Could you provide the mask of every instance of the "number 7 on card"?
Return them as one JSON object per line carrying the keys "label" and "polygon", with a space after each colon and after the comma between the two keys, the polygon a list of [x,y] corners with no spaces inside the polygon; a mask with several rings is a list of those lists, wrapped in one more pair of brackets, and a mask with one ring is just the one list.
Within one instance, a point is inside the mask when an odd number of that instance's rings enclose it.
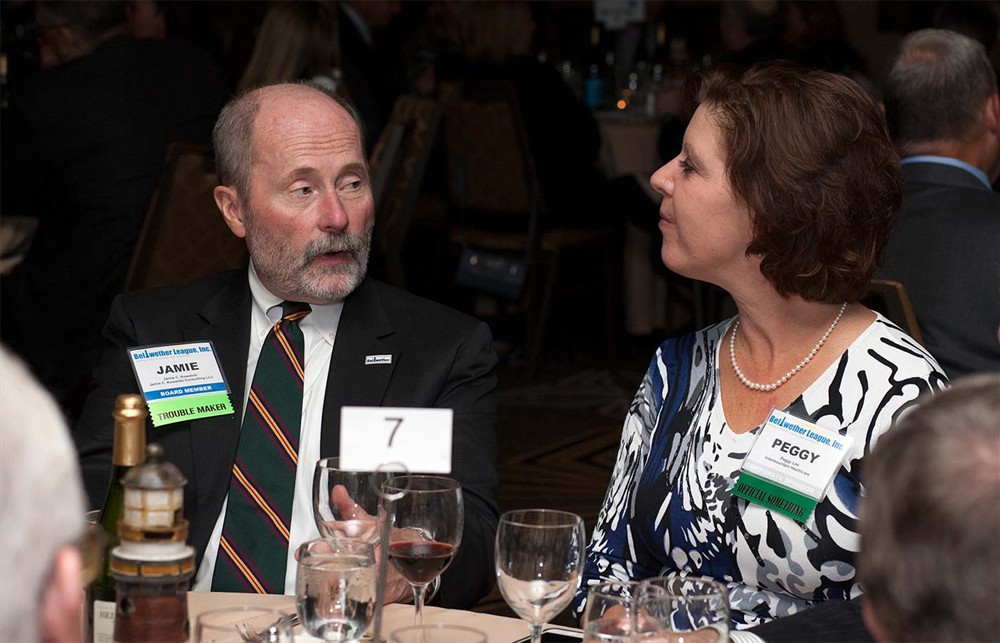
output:
{"label": "number 7 on card", "polygon": [[451,472],[453,411],[448,409],[382,407],[343,407],[341,411],[340,453],[342,469],[367,471],[379,469],[391,471],[402,471],[446,474]]}

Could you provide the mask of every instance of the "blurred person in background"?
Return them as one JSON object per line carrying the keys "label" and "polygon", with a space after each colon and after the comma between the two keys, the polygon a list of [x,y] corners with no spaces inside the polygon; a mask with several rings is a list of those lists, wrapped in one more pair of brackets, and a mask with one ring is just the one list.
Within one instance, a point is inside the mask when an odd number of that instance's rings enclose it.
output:
{"label": "blurred person in background", "polygon": [[343,83],[338,38],[338,18],[335,6],[327,0],[303,0],[295,2],[275,2],[269,6],[255,42],[254,50],[237,87],[241,91],[273,83],[300,80],[310,80],[323,85],[332,91],[345,95],[346,89]]}
{"label": "blurred person in background", "polygon": [[0,641],[25,643],[46,642],[74,643],[80,640],[84,581],[81,552],[76,546],[84,531],[84,495],[76,455],[61,413],[49,394],[41,387],[22,362],[5,347],[0,347],[0,515]]}
{"label": "blurred person in background", "polygon": [[2,338],[26,360],[42,383],[52,392],[72,421],[78,413],[100,351],[100,331],[113,297],[121,291],[145,213],[160,176],[168,144],[173,141],[208,141],[223,98],[215,65],[208,55],[189,43],[131,38],[126,27],[125,5],[121,0],[80,2],[47,0],[37,3],[37,24],[44,71],[18,84],[1,124],[3,141],[1,211],[6,216],[38,218],[37,229],[23,262],[2,282]]}
{"label": "blurred person in background", "polygon": [[[651,184],[661,195],[662,262],[675,273],[718,285],[733,297],[739,316],[660,344],[627,414],[613,476],[597,521],[575,607],[581,612],[589,585],[606,580],[636,580],[663,575],[708,575],[727,586],[733,627],[740,629],[774,621],[825,601],[843,603],[862,594],[853,565],[859,542],[856,505],[864,489],[859,471],[863,461],[900,412],[911,406],[919,395],[946,387],[947,379],[932,357],[900,328],[860,304],[894,222],[900,199],[900,169],[879,106],[858,84],[843,76],[782,63],[761,63],[744,72],[729,68],[707,70],[699,77],[698,106],[685,135],[681,154],[652,175]],[[771,442],[756,440],[774,409],[850,438],[817,505],[796,519],[734,494],[749,452]]]}
{"label": "blurred person in background", "polygon": [[950,30],[926,29],[909,34],[903,41],[885,86],[885,111],[889,129],[900,155],[904,177],[902,209],[888,244],[881,275],[903,284],[911,301],[926,346],[953,379],[969,372],[1000,372],[1000,345],[995,334],[1000,322],[1000,196],[990,185],[1000,177],[1000,101],[996,76],[983,46],[973,39]]}
{"label": "blurred person in background", "polygon": [[885,643],[924,641],[1000,641],[1000,385],[1000,374],[982,374],[962,378],[951,388],[905,416],[879,444],[864,466],[867,492],[861,506],[862,549],[859,555],[858,574],[865,589],[863,600],[865,620],[877,640]]}

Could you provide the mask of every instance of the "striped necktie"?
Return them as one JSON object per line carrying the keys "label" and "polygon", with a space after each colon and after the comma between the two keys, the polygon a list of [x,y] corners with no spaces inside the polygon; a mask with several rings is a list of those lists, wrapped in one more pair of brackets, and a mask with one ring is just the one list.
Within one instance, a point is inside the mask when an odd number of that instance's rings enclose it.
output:
{"label": "striped necktie", "polygon": [[282,302],[282,319],[271,328],[262,346],[251,385],[230,484],[227,508],[212,583],[212,591],[283,593],[296,470],[303,398],[304,364],[304,338],[298,322],[312,311],[307,303]]}

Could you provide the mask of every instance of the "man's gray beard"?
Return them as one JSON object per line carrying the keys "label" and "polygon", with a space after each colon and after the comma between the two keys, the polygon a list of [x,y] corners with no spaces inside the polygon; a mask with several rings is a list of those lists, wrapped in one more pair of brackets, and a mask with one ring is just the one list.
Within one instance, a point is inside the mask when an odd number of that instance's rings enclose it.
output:
{"label": "man's gray beard", "polygon": [[[255,269],[259,275],[280,290],[302,301],[309,300],[326,304],[342,301],[356,289],[365,278],[370,251],[373,225],[361,236],[347,232],[333,233],[310,244],[301,259],[293,266],[284,249],[269,236],[258,235],[249,217],[245,223],[247,230],[248,250]],[[309,264],[313,259],[330,252],[347,252],[352,259],[350,263],[326,269],[314,280],[308,280]],[[322,283],[332,275],[342,275],[346,281],[338,283]],[[271,261],[276,256],[281,257],[280,261]]]}

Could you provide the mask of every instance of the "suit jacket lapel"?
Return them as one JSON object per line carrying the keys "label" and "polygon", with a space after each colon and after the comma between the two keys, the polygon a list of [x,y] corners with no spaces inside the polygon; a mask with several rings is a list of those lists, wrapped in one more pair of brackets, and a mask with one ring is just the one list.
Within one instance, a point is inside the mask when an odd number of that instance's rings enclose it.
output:
{"label": "suit jacket lapel", "polygon": [[[366,279],[346,300],[339,323],[333,351],[324,403],[321,443],[321,457],[339,455],[340,411],[342,406],[381,406],[393,371],[402,353],[402,347],[394,332],[394,328],[382,304],[376,284]],[[391,355],[391,364],[365,364],[365,358],[372,355]]]}
{"label": "suit jacket lapel", "polygon": [[[198,497],[204,503],[210,489],[227,489],[231,469],[229,465],[235,457],[242,417],[250,327],[250,314],[251,296],[245,271],[238,271],[230,282],[195,315],[192,324],[183,331],[185,340],[211,340],[230,389],[230,400],[235,412],[231,415],[218,416],[190,422],[191,438],[195,472],[210,479],[197,481]],[[227,464],[220,467],[220,461]]]}

